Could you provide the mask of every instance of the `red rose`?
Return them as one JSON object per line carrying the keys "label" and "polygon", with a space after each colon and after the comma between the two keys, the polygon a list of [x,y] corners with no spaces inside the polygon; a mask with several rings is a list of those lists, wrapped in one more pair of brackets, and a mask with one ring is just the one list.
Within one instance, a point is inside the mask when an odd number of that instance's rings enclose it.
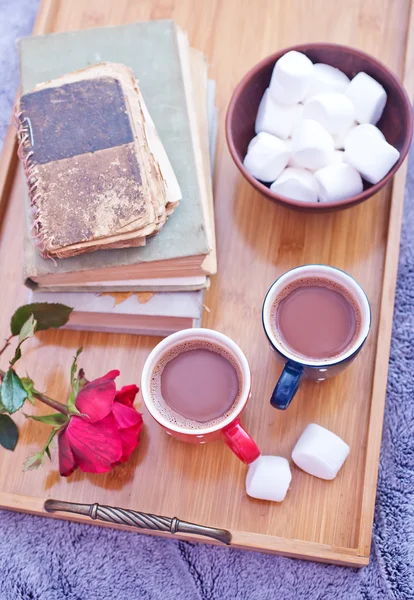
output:
{"label": "red rose", "polygon": [[118,370],[113,370],[103,377],[87,383],[78,394],[75,403],[76,407],[83,416],[72,416],[67,426],[59,432],[58,440],[59,456],[59,468],[61,476],[69,476],[78,466],[83,472],[101,473],[110,471],[112,467],[122,462],[126,462],[139,442],[139,437],[143,422],[141,414],[132,406],[138,390],[136,385],[125,386],[117,392],[114,380],[119,374]]}

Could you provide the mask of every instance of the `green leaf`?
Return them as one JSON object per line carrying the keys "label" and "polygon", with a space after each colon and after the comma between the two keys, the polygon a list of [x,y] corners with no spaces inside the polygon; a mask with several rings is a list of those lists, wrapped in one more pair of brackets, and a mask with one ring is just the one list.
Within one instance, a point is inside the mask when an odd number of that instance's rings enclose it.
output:
{"label": "green leaf", "polygon": [[34,382],[31,378],[27,376],[28,377],[21,378],[21,382],[27,394],[27,397],[29,401],[33,404],[35,403],[35,398],[33,394],[38,393],[34,386]]}
{"label": "green leaf", "polygon": [[44,464],[45,457],[44,456],[44,451],[41,451],[30,457],[25,461],[24,466],[24,471],[37,469],[38,468]]}
{"label": "green leaf", "polygon": [[13,358],[10,362],[10,366],[14,366],[15,363],[20,359],[22,355],[21,351],[20,344],[19,344],[16,349],[15,354]]}
{"label": "green leaf", "polygon": [[47,441],[43,450],[43,452],[47,452],[50,457],[49,448],[50,447],[51,447],[55,436],[58,432],[60,428],[61,427],[57,428],[54,428],[50,433],[48,437]]}
{"label": "green leaf", "polygon": [[9,415],[4,414],[0,414],[0,445],[7,449],[12,451],[14,450],[18,440],[18,430],[16,425]]}
{"label": "green leaf", "polygon": [[70,378],[72,390],[68,399],[67,403],[69,408],[74,407],[76,398],[80,388],[81,381],[83,381],[83,369],[82,372],[82,379],[74,377],[77,370],[77,360],[83,349],[81,346],[77,351],[73,359],[72,366],[71,364]]}
{"label": "green leaf", "polygon": [[44,448],[39,452],[32,456],[27,459],[24,465],[24,470],[33,470],[38,468],[44,464],[45,456],[45,452],[48,456],[50,460],[51,457],[49,447],[50,447],[55,436],[58,432],[60,428],[54,428],[50,433]]}
{"label": "green leaf", "polygon": [[19,342],[20,344],[25,340],[34,335],[37,327],[37,322],[34,317],[32,313],[29,318],[27,320],[22,326],[19,333]]}
{"label": "green leaf", "polygon": [[69,421],[67,416],[61,413],[54,413],[49,415],[39,416],[25,415],[25,417],[42,423],[56,427],[60,427]]}
{"label": "green leaf", "polygon": [[36,330],[37,326],[37,322],[34,318],[32,314],[31,314],[27,321],[23,324],[19,334],[19,343],[15,351],[15,354],[13,358],[10,362],[10,366],[14,366],[16,362],[20,359],[22,355],[21,348],[22,343],[29,338],[33,336]]}
{"label": "green leaf", "polygon": [[84,370],[81,368],[78,373],[78,385],[79,383],[78,394],[88,382],[88,381],[85,376]]}
{"label": "green leaf", "polygon": [[24,305],[17,309],[11,319],[11,331],[13,335],[18,335],[23,326],[32,314],[37,323],[37,331],[46,330],[50,328],[58,328],[66,324],[73,309],[72,308],[62,304],[42,303],[34,303],[32,304]]}
{"label": "green leaf", "polygon": [[77,370],[77,360],[79,356],[82,352],[83,351],[83,347],[79,347],[73,359],[73,361],[71,367],[71,374],[70,372],[71,380],[71,384],[73,388],[75,381],[75,374]]}
{"label": "green leaf", "polygon": [[59,429],[55,428],[52,432],[53,435],[48,439],[48,443],[46,444],[45,451],[49,459],[51,460],[51,456],[50,449],[54,448],[56,445],[56,441],[55,434],[59,432],[60,428]]}
{"label": "green leaf", "polygon": [[11,414],[17,411],[23,404],[27,397],[27,393],[18,375],[10,367],[3,380],[2,387],[1,385],[2,402],[7,412]]}

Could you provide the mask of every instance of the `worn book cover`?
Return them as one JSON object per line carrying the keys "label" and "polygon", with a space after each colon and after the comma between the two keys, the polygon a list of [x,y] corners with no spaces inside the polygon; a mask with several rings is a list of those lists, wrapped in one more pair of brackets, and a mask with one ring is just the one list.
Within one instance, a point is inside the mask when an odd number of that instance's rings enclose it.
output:
{"label": "worn book cover", "polygon": [[180,330],[200,326],[203,309],[204,290],[192,292],[173,292],[151,293],[146,292],[80,293],[53,293],[33,291],[29,291],[28,302],[61,302],[73,308],[69,321],[64,328],[74,330],[161,336],[165,336]]}
{"label": "worn book cover", "polygon": [[[102,248],[112,248],[144,245],[146,237],[159,231],[180,200],[181,194],[176,180],[168,161],[155,132],[132,71],[123,65],[112,63],[101,63],[36,86],[32,91],[21,96],[16,105],[16,122],[20,144],[19,153],[26,172],[30,198],[33,236],[41,254],[46,257],[68,257]],[[167,186],[167,178],[173,182]]]}
{"label": "worn book cover", "polygon": [[31,90],[38,83],[61,76],[68,72],[102,61],[123,63],[133,69],[144,99],[177,178],[182,194],[182,200],[164,228],[155,236],[149,239],[144,247],[112,250],[101,250],[81,256],[58,260],[56,265],[40,256],[26,239],[25,246],[25,277],[34,279],[51,274],[61,275],[84,271],[89,274],[107,268],[107,274],[122,267],[130,268],[148,264],[147,277],[151,267],[149,263],[167,261],[172,265],[175,260],[182,261],[180,269],[175,275],[182,277],[188,266],[194,264],[190,257],[198,257],[199,272],[191,271],[188,275],[201,274],[201,264],[211,250],[207,232],[205,212],[203,208],[195,156],[201,148],[195,148],[192,136],[176,27],[172,20],[135,23],[125,26],[94,29],[25,38],[20,41],[22,89],[24,93]]}

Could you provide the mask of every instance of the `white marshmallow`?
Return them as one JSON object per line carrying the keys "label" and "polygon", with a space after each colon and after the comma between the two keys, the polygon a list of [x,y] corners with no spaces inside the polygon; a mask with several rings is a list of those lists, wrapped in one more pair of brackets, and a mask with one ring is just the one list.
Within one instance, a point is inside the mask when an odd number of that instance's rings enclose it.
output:
{"label": "white marshmallow", "polygon": [[400,155],[399,151],[388,143],[380,131],[376,128],[368,127],[368,125],[360,125],[353,130],[345,139],[345,161],[359,171],[362,177],[370,183],[375,184],[379,182],[389,171],[399,159]]}
{"label": "white marshmallow", "polygon": [[[293,153],[292,146],[292,139],[290,138],[285,142],[289,145],[290,149],[290,155],[288,160],[287,167],[288,168],[304,169],[304,167],[296,162]],[[307,170],[311,171],[312,170],[306,169]]]}
{"label": "white marshmallow", "polygon": [[289,88],[284,88],[281,84],[276,81],[271,81],[268,88],[272,96],[279,105],[284,105],[288,106],[297,104],[297,94]]}
{"label": "white marshmallow", "polygon": [[[333,164],[337,164],[345,162],[344,155],[344,150],[334,150],[334,152],[329,155],[329,162],[327,166]],[[288,161],[287,168],[291,168],[303,170],[314,174],[318,169],[305,169],[296,163],[293,155],[291,155]],[[279,181],[281,176],[280,177],[275,181]],[[283,174],[285,172],[282,172],[282,176]],[[318,190],[318,185],[317,188]]]}
{"label": "white marshmallow", "polygon": [[336,92],[329,92],[315,96],[307,101],[304,106],[304,110],[303,114],[304,118],[312,119],[322,124],[329,133],[334,134],[338,134],[351,127],[355,119],[355,109],[353,104],[349,98],[344,94]]}
{"label": "white marshmallow", "polygon": [[291,199],[307,202],[316,202],[318,199],[318,191],[316,181],[313,174],[311,172],[304,169],[292,168],[286,168],[275,182],[270,187],[271,191]]}
{"label": "white marshmallow", "polygon": [[292,159],[296,166],[313,170],[318,169],[330,164],[334,147],[334,142],[332,137],[321,124],[316,121],[309,119],[302,119],[294,129],[292,137]]}
{"label": "white marshmallow", "polygon": [[269,89],[267,89],[264,94],[260,103],[255,124],[255,132],[258,133],[264,131],[274,135],[282,139],[286,139],[291,136],[294,126],[299,119],[303,110],[303,106],[298,104],[288,106],[277,104],[270,94]]}
{"label": "white marshmallow", "polygon": [[290,485],[292,477],[288,460],[282,457],[274,456],[266,456],[260,455],[254,462],[249,465],[248,472],[246,478],[246,491],[249,496],[258,499],[279,502],[284,500]]}
{"label": "white marshmallow", "polygon": [[345,129],[339,133],[333,136],[336,151],[337,150],[343,150],[344,148],[344,143],[346,136],[359,124],[355,121],[353,121],[350,126]]}
{"label": "white marshmallow", "polygon": [[344,92],[350,82],[350,80],[346,74],[333,66],[321,63],[315,63],[314,66],[311,84],[306,99],[308,99],[318,94],[329,92]]}
{"label": "white marshmallow", "polygon": [[299,102],[304,99],[310,87],[313,70],[313,63],[302,53],[295,51],[290,51],[284,55],[277,61],[273,70],[269,88],[271,94],[275,101],[281,104],[294,104]]}
{"label": "white marshmallow", "polygon": [[342,150],[335,150],[332,155],[331,165],[332,164],[339,164],[344,162],[344,151]]}
{"label": "white marshmallow", "polygon": [[346,139],[348,144],[348,145],[353,143],[354,139],[357,145],[361,139],[365,140],[368,139],[368,136],[372,136],[373,139],[377,139],[385,140],[385,136],[375,125],[369,124],[362,124],[358,125],[347,132],[347,133],[344,137],[344,148]]}
{"label": "white marshmallow", "polygon": [[387,95],[385,90],[381,84],[364,72],[359,72],[352,80],[346,90],[346,94],[354,104],[356,119],[359,123],[370,123],[375,125],[380,119],[387,101]]}
{"label": "white marshmallow", "polygon": [[288,161],[287,166],[287,168],[293,168],[302,169],[303,167],[301,165],[297,164],[293,155],[294,154],[291,154]]}
{"label": "white marshmallow", "polygon": [[282,140],[266,132],[261,132],[249,142],[248,151],[244,160],[244,165],[247,171],[254,177],[265,182],[272,182],[277,178],[286,166],[290,155],[290,151],[286,143]]}
{"label": "white marshmallow", "polygon": [[299,468],[312,475],[321,479],[330,480],[334,479],[343,464],[349,453],[350,448],[341,438],[332,432],[325,428],[313,423],[308,425],[303,432],[295,446],[292,452],[292,458],[294,462]]}
{"label": "white marshmallow", "polygon": [[338,201],[349,198],[362,192],[363,190],[363,183],[360,175],[357,170],[350,165],[345,163],[336,163],[323,168],[315,172],[315,178],[317,182],[319,198],[321,202],[325,202]]}

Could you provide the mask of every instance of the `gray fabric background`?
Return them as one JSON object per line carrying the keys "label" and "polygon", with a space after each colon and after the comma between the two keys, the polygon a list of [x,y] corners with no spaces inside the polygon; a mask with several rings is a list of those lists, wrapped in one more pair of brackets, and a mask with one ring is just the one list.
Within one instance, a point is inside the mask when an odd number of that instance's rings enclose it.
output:
{"label": "gray fabric background", "polygon": [[[382,447],[371,562],[367,568],[358,570],[298,561],[260,554],[158,539],[114,530],[55,521],[0,511],[0,600],[173,600],[274,600],[335,600],[414,599],[414,346],[413,341],[414,309],[414,159],[412,154],[407,187],[384,430]],[[15,47],[15,37],[30,34],[38,2],[34,0],[0,0],[0,147],[3,140],[18,82],[18,63]]]}

